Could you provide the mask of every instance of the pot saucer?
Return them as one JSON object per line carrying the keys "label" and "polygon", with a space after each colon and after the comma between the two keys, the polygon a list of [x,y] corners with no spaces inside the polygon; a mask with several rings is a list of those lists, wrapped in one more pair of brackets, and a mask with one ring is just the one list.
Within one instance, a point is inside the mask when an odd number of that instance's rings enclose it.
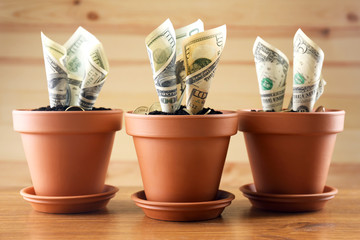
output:
{"label": "pot saucer", "polygon": [[36,211],[50,213],[78,213],[95,211],[100,209],[106,206],[110,199],[114,197],[116,192],[119,190],[117,187],[109,185],[105,185],[104,189],[102,193],[86,195],[70,196],[41,196],[35,195],[34,187],[32,186],[22,189],[20,192],[24,199],[29,202]]}
{"label": "pot saucer", "polygon": [[146,200],[145,191],[140,191],[132,194],[131,199],[135,202],[137,206],[141,207],[144,212],[146,216],[153,219],[171,221],[194,221],[207,220],[215,218],[219,216],[223,212],[224,208],[231,204],[231,202],[235,197],[232,193],[221,190],[218,190],[216,200],[212,201],[196,202],[162,202],[150,201]]}
{"label": "pot saucer", "polygon": [[255,186],[252,182],[251,184],[247,184],[240,187],[240,191],[242,191],[244,196],[248,198],[253,206],[253,207],[266,210],[284,212],[297,212],[316,211],[322,209],[325,205],[327,201],[332,199],[338,191],[336,188],[328,186],[324,186],[324,192],[317,194],[276,194],[262,193],[256,192]]}

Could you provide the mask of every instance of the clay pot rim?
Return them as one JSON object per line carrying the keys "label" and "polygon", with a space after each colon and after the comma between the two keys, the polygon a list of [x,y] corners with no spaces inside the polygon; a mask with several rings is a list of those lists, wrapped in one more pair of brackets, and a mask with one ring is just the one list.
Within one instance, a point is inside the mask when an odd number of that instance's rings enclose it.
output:
{"label": "clay pot rim", "polygon": [[121,109],[114,109],[106,110],[86,111],[33,111],[33,109],[17,109],[13,110],[13,113],[21,114],[36,115],[60,115],[64,114],[71,115],[97,115],[112,114],[121,113],[124,111]]}
{"label": "clay pot rim", "polygon": [[[18,132],[23,133],[45,133],[47,134],[52,133],[56,134],[60,133],[67,134],[111,132],[121,130],[122,125],[123,111],[122,109],[103,110],[95,111],[33,111],[30,109],[20,109],[12,111],[13,119],[13,129]],[[98,124],[100,120],[103,124]]]}
{"label": "clay pot rim", "polygon": [[[283,117],[302,116],[311,115],[309,116],[320,115],[318,116],[325,115],[341,115],[345,114],[345,110],[335,109],[326,109],[325,112],[257,112],[259,110],[263,110],[261,109],[238,109],[237,112],[242,114],[245,115],[250,115],[267,116],[265,117],[274,116],[279,117],[279,116]],[[256,110],[256,113],[255,111],[250,111],[252,110]]]}
{"label": "clay pot rim", "polygon": [[343,131],[344,127],[345,110],[328,109],[324,112],[253,112],[249,109],[244,109],[242,110],[238,110],[239,118],[238,131],[267,134],[292,134],[290,135],[307,134],[339,133]]}
{"label": "clay pot rim", "polygon": [[218,110],[216,111],[220,111],[224,114],[217,114],[197,115],[149,115],[135,114],[131,113],[134,111],[128,111],[123,114],[127,117],[145,119],[156,119],[160,120],[165,119],[199,119],[224,118],[228,118],[233,117],[238,115],[237,111],[229,110]]}
{"label": "clay pot rim", "polygon": [[[134,114],[130,111],[125,113],[125,121],[126,131],[128,135],[134,136],[156,138],[195,138],[218,137],[226,137],[234,135],[237,133],[238,118],[238,113],[235,111],[222,110],[223,114],[201,115],[146,115]],[[179,128],[179,126],[183,126],[187,124],[187,128]]]}

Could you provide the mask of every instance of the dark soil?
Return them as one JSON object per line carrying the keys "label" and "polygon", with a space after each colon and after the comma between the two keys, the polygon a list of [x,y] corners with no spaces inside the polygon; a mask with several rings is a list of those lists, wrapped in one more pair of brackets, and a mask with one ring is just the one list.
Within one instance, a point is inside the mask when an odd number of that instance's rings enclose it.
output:
{"label": "dark soil", "polygon": [[[173,113],[168,113],[160,111],[154,111],[149,113],[149,115],[190,115],[189,113],[185,111],[186,107],[182,105],[178,110]],[[220,111],[217,111],[213,109],[209,108],[204,108],[195,115],[203,115],[209,111],[209,110],[211,111],[207,114],[224,114]]]}
{"label": "dark soil", "polygon": [[[70,106],[65,106],[59,105],[55,107],[45,106],[47,107],[42,107],[35,109],[31,110],[34,111],[64,111]],[[88,111],[92,111],[107,110],[111,110],[111,108],[107,108],[101,107],[97,108],[96,107],[92,108],[92,110],[85,110]],[[78,110],[76,111],[83,111],[80,109]],[[73,110],[71,111],[75,111],[77,110]]]}
{"label": "dark soil", "polygon": [[[251,112],[276,112],[273,110],[268,110],[264,111],[262,110],[258,110],[252,109]],[[297,111],[291,110],[288,112],[295,112]]]}

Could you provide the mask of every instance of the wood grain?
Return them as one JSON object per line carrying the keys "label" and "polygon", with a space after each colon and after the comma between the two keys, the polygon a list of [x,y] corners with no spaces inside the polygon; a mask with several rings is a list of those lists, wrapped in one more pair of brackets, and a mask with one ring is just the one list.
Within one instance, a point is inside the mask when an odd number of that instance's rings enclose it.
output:
{"label": "wood grain", "polygon": [[[198,222],[179,223],[153,220],[146,217],[140,208],[135,205],[130,198],[131,194],[142,189],[142,186],[135,186],[123,185],[121,174],[125,173],[133,163],[113,163],[110,168],[117,171],[109,175],[106,182],[119,186],[120,190],[110,202],[106,208],[97,212],[84,214],[47,214],[35,212],[28,203],[23,200],[19,194],[19,189],[28,184],[27,179],[20,177],[27,166],[23,163],[6,162],[2,161],[0,167],[5,172],[0,172],[0,239],[96,239],[108,240],[113,239],[199,239],[275,239],[358,239],[360,235],[359,224],[360,226],[359,178],[360,164],[335,164],[331,166],[329,175],[328,184],[338,188],[339,192],[334,199],[328,202],[323,210],[317,212],[299,213],[295,214],[266,212],[252,208],[249,202],[238,190],[238,186],[249,182],[251,176],[248,164],[236,163],[229,164],[224,173],[224,177],[232,175],[230,184],[222,184],[221,189],[234,193],[236,197],[230,206],[226,208],[221,217],[213,220]],[[9,181],[16,178],[16,183]]]}
{"label": "wood grain", "polygon": [[[8,1],[2,1],[1,10],[2,28],[9,31],[29,31],[41,27],[55,31],[65,31],[74,26],[81,24],[92,30],[96,29],[102,32],[110,32],[119,31],[125,33],[140,34],[151,31],[155,25],[169,17],[174,21],[175,27],[181,26],[187,22],[202,18],[208,28],[218,25],[220,21],[229,24],[231,30],[241,35],[265,31],[272,35],[277,35],[281,32],[286,35],[292,29],[296,30],[298,25],[303,25],[311,30],[316,31],[323,35],[331,35],[331,29],[343,31],[347,30],[351,32],[359,26],[358,17],[360,7],[356,0],[345,0],[340,3],[336,0],[328,0],[313,1],[309,0],[290,2],[283,0],[275,0],[270,3],[263,1],[229,0],[225,4],[215,1],[206,1],[202,0],[195,2],[190,0],[166,2],[161,0],[152,1],[150,5],[143,1],[135,0],[127,0],[119,2],[115,0],[101,1],[91,0],[85,1],[81,0],[67,1],[57,0],[49,2],[41,0],[35,0],[25,5],[23,0]],[[269,27],[276,27],[277,31],[273,32]],[[205,8],[207,11],[198,11]]]}
{"label": "wood grain", "polygon": [[[145,36],[169,16],[175,27],[183,26],[200,18],[204,21],[206,30],[227,23],[228,33],[227,43],[207,100],[207,105],[219,109],[261,108],[259,93],[252,53],[252,45],[258,35],[283,51],[292,60],[292,40],[297,29],[301,27],[326,52],[323,73],[327,83],[324,94],[317,103],[329,108],[346,110],[345,132],[339,135],[334,155],[334,161],[360,162],[360,157],[357,148],[360,137],[360,81],[358,80],[360,72],[360,3],[356,0],[318,0],[301,0],[291,1],[283,0],[265,1],[229,0],[225,2],[200,0],[195,2],[190,0],[176,1],[155,0],[150,2],[143,0],[106,1],[86,0],[57,0],[53,1],[35,0],[30,2],[23,0],[1,0],[0,5],[0,67],[1,77],[0,100],[0,158],[25,161],[19,134],[12,132],[12,123],[11,110],[22,108],[35,108],[49,104],[40,37],[40,30],[59,43],[64,43],[80,24],[91,32],[103,43],[110,63],[110,72],[96,105],[131,110],[141,105],[150,105],[157,100],[150,67],[144,43]],[[131,138],[122,131],[117,136],[112,157],[114,161],[137,160]],[[228,155],[228,161],[248,161],[241,133],[232,138]],[[289,101],[292,85],[292,69],[289,69],[285,106]]]}

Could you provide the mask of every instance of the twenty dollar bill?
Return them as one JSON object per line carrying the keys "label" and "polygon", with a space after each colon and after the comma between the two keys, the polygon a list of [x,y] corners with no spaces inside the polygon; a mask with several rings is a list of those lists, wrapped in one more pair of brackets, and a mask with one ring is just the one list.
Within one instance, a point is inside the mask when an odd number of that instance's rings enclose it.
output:
{"label": "twenty dollar bill", "polygon": [[204,26],[203,22],[199,19],[197,21],[186,26],[175,30],[176,38],[176,66],[175,70],[176,74],[177,98],[177,109],[180,107],[182,100],[184,96],[186,84],[185,83],[186,74],[185,70],[184,61],[182,50],[182,45],[184,40],[189,37],[198,33],[204,31]]}
{"label": "twenty dollar bill", "polygon": [[210,85],[226,41],[226,25],[205,31],[189,37],[183,41],[183,51],[185,71],[187,76],[186,79],[186,106],[189,113],[194,114],[202,110],[209,91]]}

